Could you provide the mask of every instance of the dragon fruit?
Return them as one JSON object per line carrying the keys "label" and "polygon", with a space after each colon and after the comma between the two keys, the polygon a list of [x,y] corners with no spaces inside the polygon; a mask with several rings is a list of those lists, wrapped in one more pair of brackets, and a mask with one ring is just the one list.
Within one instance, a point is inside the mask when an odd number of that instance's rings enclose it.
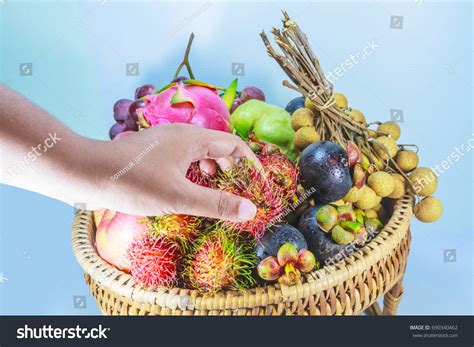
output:
{"label": "dragon fruit", "polygon": [[223,99],[219,96],[216,88],[205,83],[193,80],[184,80],[186,81],[174,82],[167,86],[161,92],[143,97],[145,103],[144,107],[137,109],[138,121],[141,127],[146,128],[162,124],[177,123],[184,123],[193,124],[200,127],[228,132],[230,132],[230,114],[227,106]]}

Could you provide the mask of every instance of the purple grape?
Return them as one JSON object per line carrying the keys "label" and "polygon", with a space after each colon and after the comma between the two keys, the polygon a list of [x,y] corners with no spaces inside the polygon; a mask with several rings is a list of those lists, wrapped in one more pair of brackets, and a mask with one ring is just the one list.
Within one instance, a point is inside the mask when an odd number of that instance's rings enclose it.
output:
{"label": "purple grape", "polygon": [[154,85],[150,84],[147,84],[137,88],[135,92],[135,99],[139,99],[147,95],[149,95],[153,93],[155,89],[156,89]]}
{"label": "purple grape", "polygon": [[186,80],[189,79],[188,77],[184,76],[179,76],[177,77],[170,82],[172,83],[177,82],[181,82]]}
{"label": "purple grape", "polygon": [[127,131],[127,128],[125,122],[117,122],[110,128],[109,132],[109,136],[112,141],[114,139],[116,135],[125,131]]}
{"label": "purple grape", "polygon": [[248,87],[244,87],[241,93],[241,98],[245,101],[252,100],[250,99],[255,99],[263,101],[265,101],[265,95],[263,91],[257,87],[251,86],[246,86]]}
{"label": "purple grape", "polygon": [[142,100],[138,99],[131,103],[128,112],[129,110],[129,113],[133,118],[136,121],[134,122],[138,121],[138,115],[135,111],[139,108],[143,108],[145,106],[145,102]]}
{"label": "purple grape", "polygon": [[238,107],[245,102],[244,101],[244,100],[240,98],[236,98],[233,103],[230,110],[230,113],[233,113],[237,107]]}
{"label": "purple grape", "polygon": [[132,100],[124,99],[120,99],[115,103],[113,107],[114,115],[114,119],[117,121],[124,121],[129,115],[129,109],[130,105],[133,101]]}
{"label": "purple grape", "polygon": [[138,125],[136,121],[132,116],[129,116],[124,122],[126,126],[126,130],[137,131],[138,131]]}

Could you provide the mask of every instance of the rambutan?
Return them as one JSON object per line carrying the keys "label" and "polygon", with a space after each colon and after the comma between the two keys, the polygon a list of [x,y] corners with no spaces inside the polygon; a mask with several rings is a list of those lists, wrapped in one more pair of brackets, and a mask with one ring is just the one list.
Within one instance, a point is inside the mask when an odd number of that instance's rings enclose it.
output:
{"label": "rambutan", "polygon": [[254,218],[248,221],[242,222],[224,222],[224,224],[240,231],[247,231],[257,239],[262,237],[266,228],[273,223],[277,221],[288,203],[285,198],[284,190],[274,183],[267,174],[262,172],[246,159],[241,159],[228,171],[218,173],[212,181],[216,188],[247,198],[255,204],[257,208],[257,212]]}
{"label": "rambutan", "polygon": [[264,143],[259,143],[261,149],[257,150],[256,154],[270,180],[278,187],[280,188],[280,192],[286,200],[290,199],[296,194],[297,188],[297,182],[298,170],[288,158],[276,146]]}
{"label": "rambutan", "polygon": [[179,214],[167,214],[169,215],[149,217],[146,224],[147,226],[147,230],[154,238],[160,235],[165,236],[172,241],[180,243],[186,243],[195,238],[199,231],[201,224],[201,219],[195,216]]}
{"label": "rambutan", "polygon": [[220,290],[226,289],[239,290],[247,288],[253,285],[255,281],[252,275],[252,270],[256,267],[257,259],[253,250],[254,249],[253,240],[244,237],[236,231],[221,225],[218,225],[198,238],[193,247],[193,251],[188,259],[186,263],[186,268],[184,272],[185,278],[189,282],[190,286],[202,292],[209,292],[214,293]]}
{"label": "rambutan", "polygon": [[211,176],[204,172],[200,169],[199,162],[193,162],[189,167],[187,171],[186,178],[192,182],[201,186],[208,187],[210,186],[211,182]]}
{"label": "rambutan", "polygon": [[178,276],[178,269],[180,265],[182,256],[179,245],[162,235],[153,238],[149,233],[146,233],[134,240],[128,251],[128,256],[131,263],[130,272],[134,280],[147,287],[154,288],[158,286],[164,286],[169,287],[176,283]]}

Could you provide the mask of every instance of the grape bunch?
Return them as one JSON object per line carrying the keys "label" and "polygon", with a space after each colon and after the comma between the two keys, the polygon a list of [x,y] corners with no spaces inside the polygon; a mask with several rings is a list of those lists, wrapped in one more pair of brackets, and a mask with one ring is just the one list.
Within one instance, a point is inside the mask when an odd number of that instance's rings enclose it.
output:
{"label": "grape bunch", "polygon": [[135,100],[123,99],[118,100],[113,106],[114,118],[116,122],[109,130],[109,136],[112,140],[119,134],[128,131],[138,131],[138,126],[137,122],[138,120],[137,109],[144,107],[144,102],[142,99],[144,96],[152,94],[156,88],[151,84],[146,84],[137,88],[135,92]]}

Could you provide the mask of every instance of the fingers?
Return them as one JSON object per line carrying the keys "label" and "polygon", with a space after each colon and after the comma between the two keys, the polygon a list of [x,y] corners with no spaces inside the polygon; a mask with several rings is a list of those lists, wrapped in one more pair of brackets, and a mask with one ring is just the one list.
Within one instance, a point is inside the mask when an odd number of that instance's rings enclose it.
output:
{"label": "fingers", "polygon": [[181,204],[183,211],[173,211],[179,214],[187,214],[236,222],[242,222],[253,218],[257,211],[256,207],[251,201],[227,192],[204,187],[194,184],[188,181],[185,185],[186,195],[186,199],[185,204]]}
{"label": "fingers", "polygon": [[207,134],[201,134],[202,138],[201,145],[196,154],[197,158],[192,161],[196,161],[205,158],[217,159],[230,157],[234,159],[245,157],[255,164],[255,166],[261,169],[261,165],[255,154],[253,152],[242,139],[235,135],[223,132],[211,130],[202,130],[209,133]]}
{"label": "fingers", "polygon": [[215,161],[219,167],[222,171],[226,171],[230,170],[233,164],[233,163],[231,158],[219,158],[215,160]]}

